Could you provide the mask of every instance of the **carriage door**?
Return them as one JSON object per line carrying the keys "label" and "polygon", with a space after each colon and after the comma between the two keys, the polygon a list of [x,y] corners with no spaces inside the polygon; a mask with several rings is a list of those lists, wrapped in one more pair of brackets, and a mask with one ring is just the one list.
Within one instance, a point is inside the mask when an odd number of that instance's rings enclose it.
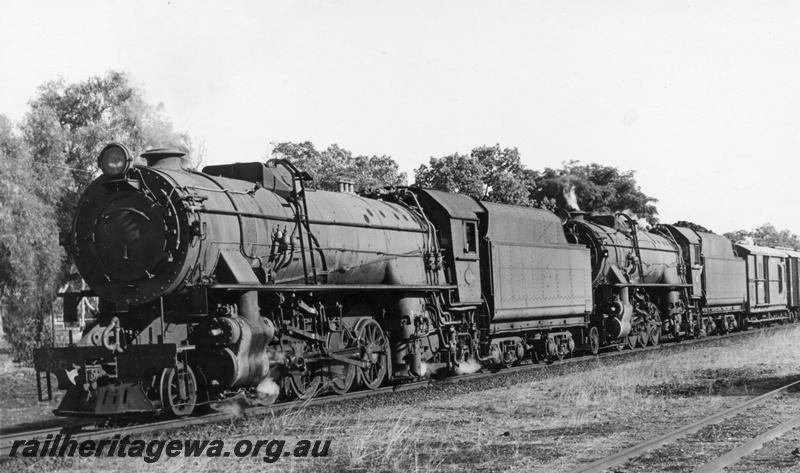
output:
{"label": "carriage door", "polygon": [[798,280],[799,273],[798,271],[800,260],[796,257],[789,257],[787,264],[787,276],[786,280],[790,295],[790,301],[789,305],[792,307],[797,307],[800,303],[800,280]]}
{"label": "carriage door", "polygon": [[762,256],[763,263],[759,263],[760,274],[759,277],[760,279],[758,284],[759,286],[759,292],[761,296],[759,302],[767,304],[770,302],[769,279],[769,256]]}
{"label": "carriage door", "polygon": [[758,305],[759,296],[757,290],[758,286],[757,282],[758,266],[756,262],[756,256],[751,254],[746,256],[747,268],[748,292],[748,302],[750,311]]}
{"label": "carriage door", "polygon": [[771,295],[770,301],[774,304],[786,304],[786,290],[784,282],[784,276],[785,270],[784,263],[784,259],[779,257],[771,257],[769,260],[769,267],[767,271],[770,277],[768,280],[768,291]]}

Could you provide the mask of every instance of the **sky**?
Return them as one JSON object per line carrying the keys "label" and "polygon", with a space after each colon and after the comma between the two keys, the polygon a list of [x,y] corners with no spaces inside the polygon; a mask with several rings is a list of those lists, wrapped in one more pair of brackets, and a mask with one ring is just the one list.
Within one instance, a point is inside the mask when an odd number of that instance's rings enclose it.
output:
{"label": "sky", "polygon": [[539,170],[573,160],[633,170],[644,193],[657,198],[662,223],[688,219],[720,233],[769,223],[800,235],[800,155],[800,1],[440,1],[366,2],[242,1],[35,1],[4,0],[0,5],[0,113],[18,123],[39,85],[60,76],[72,83],[113,70],[127,71],[151,104],[162,103],[175,128],[206,144],[207,164],[262,160],[271,142],[310,141],[320,150],[334,143],[357,154],[393,156],[413,183],[413,170],[431,159],[489,144],[518,148],[527,167]]}

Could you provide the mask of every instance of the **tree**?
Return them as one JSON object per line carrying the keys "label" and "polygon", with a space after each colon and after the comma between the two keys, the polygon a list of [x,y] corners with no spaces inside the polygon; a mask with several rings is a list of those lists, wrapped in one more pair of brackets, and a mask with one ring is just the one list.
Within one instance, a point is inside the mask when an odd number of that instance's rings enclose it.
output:
{"label": "tree", "polygon": [[163,115],[163,105],[153,106],[144,101],[142,90],[133,85],[126,74],[112,71],[101,77],[93,77],[83,82],[68,84],[62,79],[43,84],[29,103],[30,109],[21,123],[21,136],[16,136],[10,123],[4,116],[0,123],[0,271],[0,302],[8,311],[4,323],[9,341],[19,358],[28,359],[33,348],[42,344],[47,334],[45,321],[52,311],[56,290],[66,280],[77,275],[59,247],[57,235],[71,226],[72,216],[80,194],[98,173],[96,159],[103,146],[112,141],[123,143],[136,155],[149,148],[178,148],[190,154],[187,165],[196,164],[202,160],[204,150],[194,145],[187,134],[174,132],[171,123]]}
{"label": "tree", "polygon": [[698,232],[712,233],[713,234],[714,232],[701,225],[692,222],[686,221],[681,220],[672,224],[675,226],[687,228],[691,229]]}
{"label": "tree", "polygon": [[439,158],[430,157],[430,167],[422,164],[415,172],[415,180],[414,187],[429,188],[442,191],[465,194],[477,198],[483,197],[485,193],[484,170],[478,160],[466,155],[457,153]]}
{"label": "tree", "polygon": [[723,233],[723,236],[727,238],[733,242],[733,243],[737,243],[752,244],[751,232],[744,230],[736,230],[738,231]]}
{"label": "tree", "polygon": [[521,158],[517,148],[502,148],[497,144],[493,146],[483,146],[474,148],[469,155],[461,155],[457,153],[439,158],[430,157],[429,165],[421,165],[415,172],[415,186],[468,195],[485,201],[526,206],[536,205],[530,198],[528,187],[532,177],[521,163]]}
{"label": "tree", "polygon": [[[47,205],[55,207],[59,229],[64,230],[70,228],[73,212],[80,195],[98,173],[96,158],[107,143],[114,141],[124,144],[137,156],[148,148],[177,148],[191,154],[195,149],[188,134],[173,132],[171,123],[163,115],[163,105],[153,106],[144,101],[143,91],[134,85],[125,73],[111,71],[102,77],[93,77],[81,83],[68,84],[62,79],[48,82],[39,87],[36,97],[28,103],[31,108],[22,122],[23,137],[31,151],[34,170],[48,185],[36,190]],[[202,155],[187,161],[188,166],[202,159]]]}
{"label": "tree", "polygon": [[[564,164],[562,169],[546,168],[544,172],[535,177],[530,196],[538,201],[546,198],[553,199],[558,207],[573,207],[577,204],[580,210],[592,213],[614,213],[627,211],[639,218],[645,218],[651,224],[658,223],[657,210],[654,204],[659,201],[643,193],[635,180],[635,171],[620,171],[615,167],[605,166],[595,163],[581,166],[577,160]],[[573,192],[576,199],[576,203],[569,203],[568,198]]]}
{"label": "tree", "polygon": [[32,156],[22,139],[15,135],[10,121],[0,114],[0,311],[8,313],[2,322],[14,355],[24,361],[30,360],[32,349],[43,344],[46,340],[47,316],[51,313],[59,280],[59,270],[64,256],[58,245],[58,239],[53,237],[56,220],[54,209],[42,196],[50,195],[49,184],[36,173]]}
{"label": "tree", "polygon": [[750,241],[755,245],[769,247],[796,248],[800,248],[800,238],[787,229],[778,231],[772,224],[766,223],[757,228],[752,231],[740,230],[723,234],[736,243],[745,243]]}
{"label": "tree", "polygon": [[314,177],[314,182],[317,189],[331,191],[336,191],[340,180],[352,180],[357,193],[373,193],[385,187],[406,185],[406,173],[400,173],[398,164],[390,156],[369,156],[361,155],[355,156],[349,151],[333,144],[320,153],[309,140],[301,143],[288,142],[272,143],[271,157],[276,158],[288,159],[301,170],[306,171]]}

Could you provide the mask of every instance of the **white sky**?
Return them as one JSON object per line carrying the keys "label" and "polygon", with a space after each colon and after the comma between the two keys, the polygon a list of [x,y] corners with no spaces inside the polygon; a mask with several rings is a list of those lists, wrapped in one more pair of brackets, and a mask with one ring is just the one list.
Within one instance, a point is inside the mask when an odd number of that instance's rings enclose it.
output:
{"label": "white sky", "polygon": [[0,112],[16,122],[22,118],[37,86],[60,75],[69,81],[80,81],[111,69],[128,71],[151,103],[163,102],[175,127],[206,143],[209,164],[261,160],[270,142],[311,140],[321,150],[333,142],[358,154],[392,155],[413,182],[413,170],[430,158],[497,143],[504,147],[518,147],[528,168],[541,169],[572,159],[634,169],[643,191],[657,198],[662,222],[688,219],[718,232],[753,228],[768,221],[800,235],[800,158],[800,1],[494,1],[422,2],[110,1],[3,1],[0,5]]}

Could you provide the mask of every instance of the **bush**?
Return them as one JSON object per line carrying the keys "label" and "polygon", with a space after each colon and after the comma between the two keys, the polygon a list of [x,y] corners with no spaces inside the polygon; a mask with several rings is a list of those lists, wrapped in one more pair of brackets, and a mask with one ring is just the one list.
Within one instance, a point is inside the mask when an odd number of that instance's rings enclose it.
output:
{"label": "bush", "polygon": [[4,321],[5,339],[8,343],[15,362],[19,362],[27,365],[31,364],[33,357],[33,350],[51,344],[52,338],[52,332],[49,319],[42,317],[32,317],[29,315],[26,317],[7,317]]}

